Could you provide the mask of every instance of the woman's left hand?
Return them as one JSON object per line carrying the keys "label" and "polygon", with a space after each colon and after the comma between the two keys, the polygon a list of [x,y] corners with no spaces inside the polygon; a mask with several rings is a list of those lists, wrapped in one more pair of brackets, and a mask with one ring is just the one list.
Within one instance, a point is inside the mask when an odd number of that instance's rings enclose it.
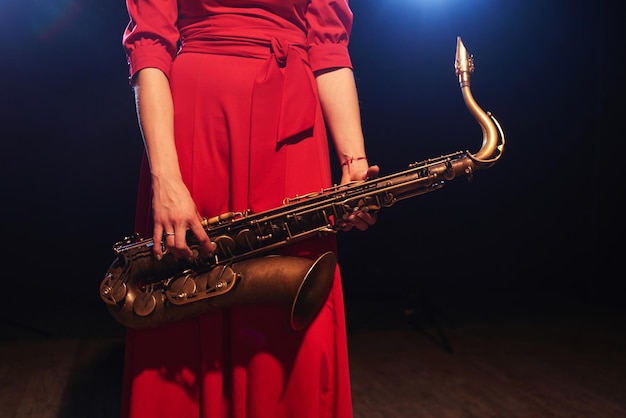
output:
{"label": "woman's left hand", "polygon": [[[343,167],[341,184],[345,184],[354,181],[362,181],[378,177],[380,168],[376,165],[368,166],[366,159],[362,161],[355,161]],[[353,227],[361,231],[365,231],[370,226],[376,223],[377,217],[376,213],[359,210],[351,214],[347,214],[340,220],[339,225],[340,230],[345,231],[350,231]]]}

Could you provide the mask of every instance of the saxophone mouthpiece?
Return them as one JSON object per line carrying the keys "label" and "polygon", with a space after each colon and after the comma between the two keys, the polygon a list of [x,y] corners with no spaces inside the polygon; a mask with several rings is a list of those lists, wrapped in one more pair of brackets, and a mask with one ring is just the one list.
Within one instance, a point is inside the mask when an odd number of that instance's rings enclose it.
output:
{"label": "saxophone mouthpiece", "polygon": [[474,68],[473,57],[469,55],[459,35],[457,38],[457,43],[455,63],[455,71],[459,78],[459,82],[461,87],[469,86],[469,74],[473,72]]}

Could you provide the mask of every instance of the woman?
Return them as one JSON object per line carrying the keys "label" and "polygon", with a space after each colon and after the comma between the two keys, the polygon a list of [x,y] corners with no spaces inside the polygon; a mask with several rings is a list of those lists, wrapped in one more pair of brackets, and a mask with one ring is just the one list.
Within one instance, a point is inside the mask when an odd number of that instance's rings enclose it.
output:
{"label": "woman", "polygon": [[[327,132],[331,135],[342,169],[341,184],[378,175],[378,167],[367,164],[356,89],[347,47],[353,17],[346,0],[126,0],[130,21],[123,35],[146,153],[139,188],[136,228],[142,236],[153,235],[155,257],[162,257],[161,243],[177,257],[192,257],[184,237],[190,229],[208,254],[215,248],[202,226],[201,219],[231,211],[261,211],[280,206],[284,198],[317,191],[332,184]],[[345,322],[340,273],[337,267],[331,292],[319,314],[305,330],[292,331],[284,307],[239,306],[151,330],[127,330],[122,417],[283,418],[352,417]],[[313,258],[324,252],[337,249],[333,236],[309,240],[284,248],[287,254]],[[364,230],[375,222],[375,214],[357,213],[340,221],[340,228]]]}

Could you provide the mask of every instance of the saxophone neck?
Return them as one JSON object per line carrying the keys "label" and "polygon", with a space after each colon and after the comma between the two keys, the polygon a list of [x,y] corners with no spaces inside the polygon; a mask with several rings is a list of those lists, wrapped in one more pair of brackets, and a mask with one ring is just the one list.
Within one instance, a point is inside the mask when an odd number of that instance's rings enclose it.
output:
{"label": "saxophone neck", "polygon": [[473,56],[469,55],[460,37],[457,37],[457,43],[455,65],[455,72],[458,77],[460,86],[465,103],[468,108],[481,127],[483,134],[483,141],[480,150],[475,153],[470,155],[477,163],[491,165],[500,158],[504,148],[504,135],[499,125],[493,116],[490,113],[484,112],[474,99],[470,87],[470,75],[474,70],[474,63]]}

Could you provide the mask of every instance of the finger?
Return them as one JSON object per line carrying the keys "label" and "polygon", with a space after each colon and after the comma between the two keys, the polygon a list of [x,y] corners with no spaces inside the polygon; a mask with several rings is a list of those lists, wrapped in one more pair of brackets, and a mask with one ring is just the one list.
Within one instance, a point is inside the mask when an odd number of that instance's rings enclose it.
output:
{"label": "finger", "polygon": [[163,256],[163,246],[165,242],[163,234],[163,228],[158,225],[154,227],[153,236],[153,254],[157,260],[161,260]]}
{"label": "finger", "polygon": [[347,221],[360,231],[364,231],[376,222],[376,214],[360,211],[355,213],[354,213],[349,216]]}
{"label": "finger", "polygon": [[197,222],[191,226],[191,230],[195,236],[199,244],[202,251],[208,255],[212,255],[216,248],[216,243],[212,242],[201,222]]}
{"label": "finger", "polygon": [[349,231],[353,228],[353,224],[346,222],[341,222],[339,225],[339,229],[344,232],[348,232]]}
{"label": "finger", "polygon": [[376,223],[377,219],[377,215],[376,213],[360,211],[355,214],[357,218],[358,218],[364,222],[368,225],[373,225]]}
{"label": "finger", "polygon": [[365,231],[369,226],[369,224],[363,219],[360,216],[355,215],[351,216],[350,221],[353,226],[354,227],[361,231]]}
{"label": "finger", "polygon": [[350,230],[353,226],[349,219],[349,215],[345,213],[339,221],[337,225],[340,230],[346,232]]}
{"label": "finger", "polygon": [[177,226],[174,231],[174,234],[171,234],[166,237],[166,241],[168,246],[172,252],[177,258],[181,258],[190,259],[193,255],[193,251],[189,248],[186,237],[187,232],[187,228],[181,226]]}
{"label": "finger", "polygon": [[165,251],[169,251],[177,257],[176,240],[176,234],[175,230],[172,226],[171,228],[164,230],[162,237],[163,243],[163,248],[165,248]]}

